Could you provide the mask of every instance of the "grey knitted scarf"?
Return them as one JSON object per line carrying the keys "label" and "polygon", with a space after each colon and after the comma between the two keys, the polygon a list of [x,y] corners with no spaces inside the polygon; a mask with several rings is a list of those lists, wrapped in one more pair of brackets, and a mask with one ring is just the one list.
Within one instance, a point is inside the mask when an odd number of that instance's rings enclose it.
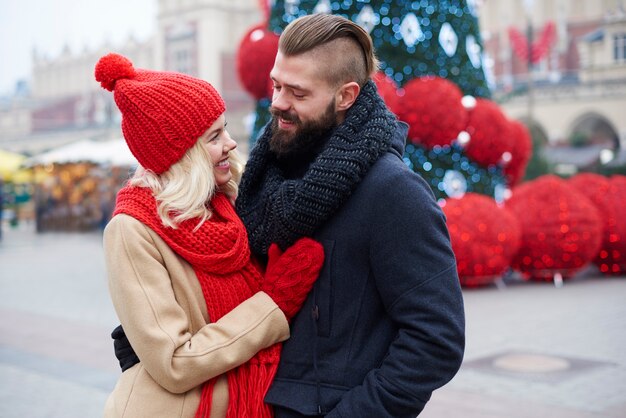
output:
{"label": "grey knitted scarf", "polygon": [[396,128],[396,118],[387,108],[378,94],[374,83],[370,80],[363,88],[353,106],[347,111],[345,121],[336,128],[324,148],[310,165],[303,178],[287,179],[269,150],[269,139],[271,135],[271,122],[267,126],[251,152],[240,186],[236,209],[246,227],[252,251],[257,255],[266,255],[270,244],[276,242],[283,250],[302,236],[310,236],[340,208],[374,163],[391,148],[392,137]]}

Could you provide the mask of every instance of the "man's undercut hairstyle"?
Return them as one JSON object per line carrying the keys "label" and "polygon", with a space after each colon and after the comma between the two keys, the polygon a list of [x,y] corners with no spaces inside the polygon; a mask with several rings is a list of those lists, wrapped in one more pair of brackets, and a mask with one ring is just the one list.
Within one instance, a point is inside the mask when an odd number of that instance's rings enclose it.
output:
{"label": "man's undercut hairstyle", "polygon": [[348,82],[355,81],[362,87],[378,69],[378,63],[371,38],[367,32],[357,24],[339,15],[321,14],[312,14],[296,19],[286,27],[279,40],[279,51],[286,56],[294,56],[309,52],[315,55],[319,62],[324,63],[320,67],[320,73],[331,86],[336,87]]}

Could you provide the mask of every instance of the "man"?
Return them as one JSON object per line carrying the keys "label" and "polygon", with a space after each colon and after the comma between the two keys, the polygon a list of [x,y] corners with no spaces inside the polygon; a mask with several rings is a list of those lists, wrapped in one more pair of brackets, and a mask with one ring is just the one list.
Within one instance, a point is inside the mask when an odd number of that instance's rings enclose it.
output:
{"label": "man", "polygon": [[411,171],[401,160],[407,129],[386,108],[370,79],[377,67],[370,36],[357,25],[341,16],[320,14],[302,17],[289,25],[280,37],[278,54],[270,75],[275,85],[271,109],[273,119],[250,154],[236,207],[246,226],[253,251],[263,257],[273,241],[285,248],[301,236],[311,236],[325,245],[325,266],[301,313],[293,320],[291,338],[285,343],[278,373],[265,401],[274,405],[277,418],[322,415],[329,417],[414,417],[422,410],[433,390],[449,381],[461,365],[464,343],[464,320],[462,296],[443,215],[425,181]]}
{"label": "man", "polygon": [[301,312],[291,321],[291,337],[284,345],[278,372],[264,400],[274,406],[276,418],[316,416],[377,418],[414,417],[420,413],[434,390],[447,383],[460,368],[464,347],[464,314],[462,297],[444,216],[426,182],[403,163],[402,155],[407,129],[385,106],[370,78],[377,69],[371,38],[362,28],[341,16],[317,14],[293,20],[280,37],[279,49],[271,76],[274,86],[271,110],[273,117],[251,152],[237,200],[237,210],[245,224],[253,252],[263,260],[271,243],[276,242],[284,249],[301,236],[310,236],[324,244],[325,265]]}

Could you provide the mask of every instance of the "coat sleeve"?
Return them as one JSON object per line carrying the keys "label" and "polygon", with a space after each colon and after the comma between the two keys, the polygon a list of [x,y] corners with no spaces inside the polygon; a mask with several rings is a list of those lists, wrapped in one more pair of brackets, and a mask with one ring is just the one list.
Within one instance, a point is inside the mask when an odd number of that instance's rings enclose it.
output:
{"label": "coat sleeve", "polygon": [[104,245],[110,292],[115,309],[127,335],[142,364],[154,380],[170,392],[183,393],[206,381],[246,362],[259,351],[289,337],[289,327],[284,315],[267,294],[260,292],[252,296],[216,322],[205,325],[196,333],[192,334],[189,316],[177,301],[170,276],[154,240],[161,240],[155,233],[134,218],[124,215],[115,216],[105,230]]}
{"label": "coat sleeve", "polygon": [[375,198],[381,209],[373,211],[370,259],[372,273],[386,310],[398,329],[397,335],[380,367],[369,372],[362,384],[347,392],[327,417],[373,417],[382,418],[415,417],[422,411],[433,391],[451,380],[460,367],[464,350],[464,306],[454,258],[450,243],[444,215],[425,181],[412,173],[405,173],[390,180],[385,187],[379,187]]}

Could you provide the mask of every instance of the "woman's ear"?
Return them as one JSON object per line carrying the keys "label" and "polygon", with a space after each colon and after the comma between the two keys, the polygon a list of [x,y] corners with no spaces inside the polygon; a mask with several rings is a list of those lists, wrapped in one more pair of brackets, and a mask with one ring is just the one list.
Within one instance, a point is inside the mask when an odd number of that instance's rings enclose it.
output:
{"label": "woman's ear", "polygon": [[344,111],[350,108],[354,103],[360,92],[360,86],[355,82],[350,82],[345,84],[338,90],[336,98],[336,111]]}

